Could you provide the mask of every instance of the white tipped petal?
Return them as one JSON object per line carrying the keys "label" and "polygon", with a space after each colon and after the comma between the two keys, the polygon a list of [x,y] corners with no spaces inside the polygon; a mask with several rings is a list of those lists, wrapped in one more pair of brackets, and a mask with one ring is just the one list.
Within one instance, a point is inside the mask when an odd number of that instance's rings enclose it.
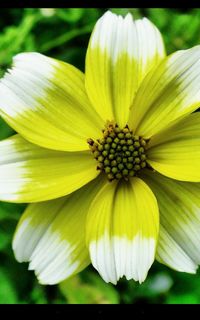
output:
{"label": "white tipped petal", "polygon": [[100,136],[103,122],[92,107],[85,91],[84,76],[78,69],[66,63],[50,58],[38,53],[22,53],[14,57],[13,67],[9,70],[0,81],[0,114],[3,118],[12,127],[25,138],[31,142],[43,147],[56,150],[68,151],[88,150],[87,139],[92,138],[96,139]]}
{"label": "white tipped petal", "polygon": [[26,261],[29,262],[29,270],[34,270],[41,284],[55,284],[80,271],[87,266],[90,262],[88,251],[85,245],[85,222],[88,209],[92,200],[105,181],[101,177],[75,192],[70,196],[50,201],[29,205],[22,216],[17,227],[13,242],[13,248],[16,259],[20,262]]}
{"label": "white tipped petal", "polygon": [[98,271],[101,276],[106,282],[110,282],[116,284],[119,279],[125,276],[127,280],[133,279],[142,283],[146,278],[148,271],[152,264],[152,255],[154,258],[155,252],[155,239],[146,239],[137,233],[133,240],[127,239],[127,236],[121,237],[115,236],[110,239],[109,235],[105,234],[103,237],[96,241],[92,241],[89,246],[91,260],[93,265]]}
{"label": "white tipped petal", "polygon": [[142,176],[142,177],[152,189],[157,199],[159,207],[161,228],[158,242],[157,255],[159,261],[179,271],[194,273],[200,263],[200,202],[199,198],[200,190],[200,183],[181,182],[170,179],[163,176],[158,173],[147,171]]}
{"label": "white tipped petal", "polygon": [[137,135],[141,135],[145,138],[151,138],[162,130],[169,126],[174,121],[180,119],[184,116],[189,114],[200,107],[200,92],[199,88],[200,78],[200,46],[196,46],[190,49],[178,51],[170,55],[161,61],[159,65],[152,70],[143,80],[133,102],[129,120],[129,125]]}
{"label": "white tipped petal", "polygon": [[142,283],[145,279],[149,269],[154,261],[158,232],[159,219],[158,214],[158,209],[155,197],[151,191],[143,181],[138,178],[133,178],[131,182],[115,184],[114,183],[105,185],[99,192],[91,205],[87,218],[86,229],[86,240],[89,250],[92,263],[106,282],[110,282],[116,284],[119,279],[124,276],[128,279],[133,279]]}
{"label": "white tipped petal", "polygon": [[15,135],[0,142],[0,200],[16,202],[35,202],[49,200],[66,195],[78,189],[99,175],[97,170],[95,161],[89,151],[77,152],[67,152],[45,149],[31,143],[22,138],[20,135]]}
{"label": "white tipped petal", "polygon": [[94,107],[104,120],[111,120],[115,119],[118,124],[122,127],[126,125],[129,117],[129,110],[136,92],[142,80],[145,76],[165,55],[164,47],[161,35],[156,27],[146,18],[134,21],[130,12],[126,17],[118,16],[108,11],[97,21],[91,36],[86,58],[86,87],[87,93]]}
{"label": "white tipped petal", "polygon": [[156,254],[156,258],[159,262],[164,264],[180,272],[195,273],[198,267],[198,266],[186,253],[181,247],[166,230],[161,224],[160,229],[159,238],[157,250]]}

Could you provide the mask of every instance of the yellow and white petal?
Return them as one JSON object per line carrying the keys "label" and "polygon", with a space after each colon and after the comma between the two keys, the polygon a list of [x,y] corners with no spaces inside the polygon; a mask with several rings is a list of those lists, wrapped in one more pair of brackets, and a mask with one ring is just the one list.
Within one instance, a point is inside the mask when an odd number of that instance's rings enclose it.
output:
{"label": "yellow and white petal", "polygon": [[104,124],[91,105],[85,91],[84,74],[74,67],[66,63],[53,59],[37,53],[23,53],[15,56],[12,69],[8,71],[0,81],[0,114],[6,122],[24,137],[31,142],[47,148],[64,151],[79,151],[88,149],[87,142],[87,138],[98,138],[101,134],[101,130]]}
{"label": "yellow and white petal", "polygon": [[66,195],[78,189],[93,179],[98,175],[98,171],[96,169],[96,162],[91,155],[89,151],[77,152],[64,152],[45,149],[35,145],[25,140],[20,135],[16,135],[0,142],[0,200],[16,202],[33,202],[49,200]]}
{"label": "yellow and white petal", "polygon": [[198,266],[185,252],[181,247],[173,238],[161,224],[160,227],[158,244],[157,248],[156,257],[157,261],[170,267],[171,268],[176,270],[180,272],[195,273],[198,267]]}
{"label": "yellow and white petal", "polygon": [[105,120],[111,120],[115,119],[119,126],[124,127],[127,123],[129,115],[129,110],[136,92],[142,80],[145,76],[165,55],[164,45],[159,31],[148,19],[144,18],[139,20],[133,21],[131,14],[127,14],[125,18],[116,15],[108,11],[98,20],[93,31],[89,44],[86,57],[86,87],[88,95],[96,110]]}
{"label": "yellow and white petal", "polygon": [[22,216],[17,227],[13,241],[13,248],[16,259],[20,262],[30,262],[29,266],[29,270],[34,270],[41,284],[55,284],[80,271],[86,267],[90,262],[88,251],[85,244],[85,222],[87,213],[90,203],[104,182],[100,177],[85,186],[68,196],[54,200],[29,205]]}
{"label": "yellow and white petal", "polygon": [[200,192],[200,183],[182,182],[173,180],[156,173],[145,170],[147,171],[141,176],[153,191],[157,199],[160,212],[160,222],[161,226],[157,250],[157,256],[158,260],[179,271],[194,273],[200,263],[200,200],[199,196]]}
{"label": "yellow and white petal", "polygon": [[150,140],[149,144],[149,148],[147,153],[148,157],[148,161],[151,166],[160,173],[177,180],[196,182],[200,182],[200,113],[194,113],[175,123],[164,130]]}
{"label": "yellow and white petal", "polygon": [[196,46],[191,49],[178,51],[165,58],[154,70],[149,73],[142,83],[133,102],[129,122],[130,127],[134,130],[137,135],[141,135],[146,138],[150,138],[166,127],[173,121],[192,112],[200,106],[200,91],[199,87],[200,79],[200,46]]}
{"label": "yellow and white petal", "polygon": [[148,186],[140,178],[133,178],[131,182],[106,184],[99,192],[90,207],[86,223],[86,241],[90,252],[91,262],[106,282],[111,282],[115,284],[121,277],[125,276],[128,280],[133,279],[140,282],[144,281],[151,266],[154,260],[158,234],[159,224],[159,217],[156,199]]}

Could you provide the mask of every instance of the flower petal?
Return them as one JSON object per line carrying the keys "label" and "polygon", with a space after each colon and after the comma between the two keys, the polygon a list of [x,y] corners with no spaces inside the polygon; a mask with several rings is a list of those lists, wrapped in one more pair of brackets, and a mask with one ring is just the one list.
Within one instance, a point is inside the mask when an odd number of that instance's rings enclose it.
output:
{"label": "flower petal", "polygon": [[161,263],[165,264],[171,268],[176,270],[180,272],[195,273],[198,266],[192,260],[185,252],[181,247],[170,235],[162,225],[160,225],[159,239],[157,249],[156,255],[156,259]]}
{"label": "flower petal", "polygon": [[113,182],[104,186],[97,195],[90,207],[86,224],[86,239],[89,249],[92,263],[106,282],[111,282],[115,284],[121,277],[125,276],[128,280],[131,279],[141,282],[145,279],[148,271],[154,260],[155,250],[157,241],[159,221],[158,209],[156,200],[152,192],[146,184],[140,178],[133,178],[131,182],[119,183],[118,185]]}
{"label": "flower petal", "polygon": [[177,270],[194,273],[199,263],[200,265],[200,200],[199,196],[200,192],[200,183],[181,182],[169,179],[157,173],[146,170],[146,172],[141,176],[153,191],[157,199],[160,212],[160,222],[162,226],[158,243],[157,253],[157,257],[162,260],[162,262]]}
{"label": "flower petal", "polygon": [[158,67],[148,74],[142,83],[135,98],[131,112],[129,122],[130,127],[134,130],[137,135],[141,135],[146,138],[149,138],[168,126],[171,122],[181,117],[190,113],[199,107],[200,103],[200,92],[199,88],[200,78],[200,46],[197,46],[191,49],[179,51],[170,55],[161,62]]}
{"label": "flower petal", "polygon": [[67,197],[60,198],[55,200],[29,205],[22,216],[17,227],[13,242],[13,248],[16,259],[20,262],[30,261],[29,270],[34,270],[41,284],[55,284],[80,271],[86,267],[90,262],[88,251],[85,245],[85,222],[87,213],[90,203],[103,183],[101,177],[96,179]]}
{"label": "flower petal", "polygon": [[6,73],[4,77],[0,81],[0,113],[6,122],[25,138],[31,142],[47,148],[64,151],[71,151],[88,150],[87,138],[99,138],[104,124],[91,105],[86,95],[84,83],[84,75],[77,69],[70,65],[37,53],[24,53],[15,56],[13,68]]}
{"label": "flower petal", "polygon": [[116,15],[108,11],[100,18],[96,24],[90,40],[86,58],[86,88],[88,95],[96,110],[105,120],[111,120],[115,119],[118,124],[123,128],[127,123],[129,115],[129,110],[135,94],[142,80],[152,67],[158,63],[165,55],[163,42],[160,34],[158,30],[148,19],[144,18],[140,20],[134,21],[130,13],[125,18]]}
{"label": "flower petal", "polygon": [[35,202],[53,199],[71,193],[95,178],[98,174],[95,161],[89,152],[69,152],[55,151],[42,148],[28,142],[18,135],[12,137],[0,142],[0,200],[18,202]]}
{"label": "flower petal", "polygon": [[147,153],[148,157],[148,161],[151,166],[156,170],[161,173],[167,176],[178,180],[187,181],[191,181],[196,182],[200,181],[200,113],[194,113],[179,121],[170,126],[151,139],[149,145],[150,148]]}

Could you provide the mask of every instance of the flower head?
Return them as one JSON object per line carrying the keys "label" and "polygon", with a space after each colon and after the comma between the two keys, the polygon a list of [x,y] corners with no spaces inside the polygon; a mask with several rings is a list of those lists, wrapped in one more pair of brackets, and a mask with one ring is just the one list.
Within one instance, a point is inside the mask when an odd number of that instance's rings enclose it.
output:
{"label": "flower head", "polygon": [[54,284],[82,270],[91,262],[105,281],[115,283],[122,277],[143,282],[155,258],[159,261],[177,270],[194,273],[200,261],[200,218],[199,214],[200,166],[200,117],[198,113],[191,114],[200,104],[200,46],[166,56],[161,35],[156,27],[146,18],[134,22],[130,13],[124,18],[107,11],[96,23],[87,50],[85,75],[74,67],[68,64],[37,53],[23,53],[15,56],[13,66],[0,81],[0,114],[6,122],[19,133],[0,142],[0,200],[6,201],[30,203],[21,218],[12,243],[17,261],[28,261],[30,270],[34,270],[40,282],[44,284]]}

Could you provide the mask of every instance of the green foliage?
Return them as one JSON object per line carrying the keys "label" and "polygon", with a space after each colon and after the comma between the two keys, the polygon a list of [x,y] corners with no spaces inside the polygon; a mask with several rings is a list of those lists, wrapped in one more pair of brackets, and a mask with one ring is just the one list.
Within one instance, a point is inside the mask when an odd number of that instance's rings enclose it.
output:
{"label": "green foliage", "polygon": [[61,291],[65,298],[68,303],[73,304],[89,304],[87,303],[94,304],[115,304],[119,303],[119,295],[117,291],[112,284],[106,284],[99,276],[90,270],[89,271],[85,270],[81,275],[77,275],[66,280],[59,285]]}
{"label": "green foliage", "polygon": [[0,270],[0,299],[1,303],[11,304],[14,303],[18,303],[17,294],[17,293],[14,289],[14,287],[12,281],[7,272],[6,269],[2,268]]}
{"label": "green foliage", "polygon": [[[33,272],[28,271],[27,264],[20,264],[16,262],[11,248],[11,242],[17,222],[26,205],[19,205],[4,203],[0,203],[0,303],[32,303],[36,304],[57,303],[78,303],[82,304],[91,303],[107,303],[112,304],[123,303],[127,304],[138,303],[200,303],[200,275],[190,275],[173,271],[162,265],[155,263],[149,273],[147,280],[141,285],[133,281],[128,281],[121,279],[117,286],[105,283],[93,268],[89,267],[81,273],[63,282],[57,286],[43,286],[38,283]],[[77,8],[63,9],[2,9],[0,23],[0,77],[11,64],[13,55],[23,51],[36,51],[69,62],[84,71],[85,54],[90,34],[97,19],[104,13],[107,9],[91,9]],[[157,25],[163,35],[168,53],[200,44],[200,9],[185,10],[171,9],[153,9],[113,8],[113,12],[124,15],[128,12],[132,13],[135,18],[147,17]],[[4,139],[15,132],[0,118],[0,139]]]}

